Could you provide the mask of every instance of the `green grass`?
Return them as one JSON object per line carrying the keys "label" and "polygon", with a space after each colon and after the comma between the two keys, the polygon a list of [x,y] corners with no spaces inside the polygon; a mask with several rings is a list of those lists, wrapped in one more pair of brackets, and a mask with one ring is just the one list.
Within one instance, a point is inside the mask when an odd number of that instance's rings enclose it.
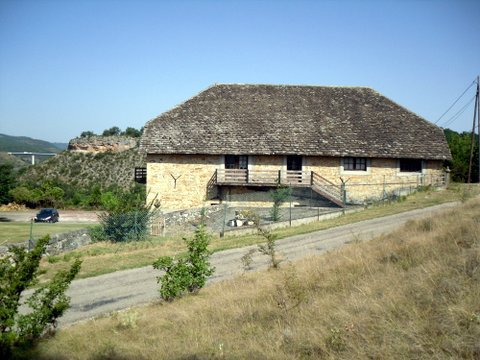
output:
{"label": "green grass", "polygon": [[[31,222],[0,222],[0,245],[11,244],[26,241],[30,238]],[[33,239],[37,239],[48,234],[50,235],[63,233],[86,228],[92,226],[92,223],[77,223],[73,224],[69,223],[63,223],[59,222],[54,224],[44,223],[33,223],[32,234]]]}
{"label": "green grass", "polygon": [[[107,273],[150,265],[160,256],[171,255],[179,255],[185,248],[181,237],[152,237],[147,241],[116,244],[101,242],[83,247],[69,253],[73,257],[82,257],[83,263],[78,278],[83,278],[95,276]],[[294,227],[289,227],[275,230],[274,233],[278,235],[279,239],[299,234],[303,234],[356,222],[394,214],[447,202],[461,200],[479,193],[480,187],[472,186],[465,192],[465,186],[455,185],[447,190],[418,192],[399,202],[378,205],[359,212],[345,215],[337,218]],[[265,239],[253,233],[252,235],[218,237],[214,235],[209,248],[215,252],[228,249],[263,243]],[[42,280],[51,278],[57,270],[66,269],[69,265],[63,256],[59,261],[49,262],[44,260],[41,265],[45,272],[42,276]]]}

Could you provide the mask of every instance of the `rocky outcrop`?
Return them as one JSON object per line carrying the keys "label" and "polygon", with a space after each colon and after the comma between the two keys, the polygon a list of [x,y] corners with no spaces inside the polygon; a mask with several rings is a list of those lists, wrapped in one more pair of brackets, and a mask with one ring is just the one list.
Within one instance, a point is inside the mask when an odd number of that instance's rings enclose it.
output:
{"label": "rocky outcrop", "polygon": [[128,150],[137,147],[139,139],[137,138],[122,136],[92,136],[90,137],[83,137],[75,138],[70,141],[68,145],[68,151],[77,152],[97,153],[110,152],[120,152]]}

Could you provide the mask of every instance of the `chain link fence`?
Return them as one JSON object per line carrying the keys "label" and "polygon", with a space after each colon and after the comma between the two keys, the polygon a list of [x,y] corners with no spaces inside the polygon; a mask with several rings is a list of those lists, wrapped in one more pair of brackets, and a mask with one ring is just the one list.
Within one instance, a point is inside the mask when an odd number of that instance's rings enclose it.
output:
{"label": "chain link fence", "polygon": [[150,225],[150,233],[155,236],[187,235],[192,233],[201,221],[205,222],[209,233],[223,235],[255,232],[254,221],[259,221],[261,225],[278,226],[291,226],[338,216],[351,209],[357,209],[367,205],[389,202],[394,201],[420,190],[431,188],[433,189],[447,186],[448,177],[444,175],[416,174],[414,175],[402,175],[388,179],[384,177],[375,182],[368,182],[355,179],[344,178],[339,186],[346,203],[344,208],[329,201],[311,189],[292,189],[290,196],[285,198],[278,211],[277,217],[275,221],[272,212],[273,199],[269,191],[263,191],[263,203],[253,198],[252,192],[242,194],[237,192],[221,203],[209,206],[203,209],[194,209],[171,212],[154,216]]}

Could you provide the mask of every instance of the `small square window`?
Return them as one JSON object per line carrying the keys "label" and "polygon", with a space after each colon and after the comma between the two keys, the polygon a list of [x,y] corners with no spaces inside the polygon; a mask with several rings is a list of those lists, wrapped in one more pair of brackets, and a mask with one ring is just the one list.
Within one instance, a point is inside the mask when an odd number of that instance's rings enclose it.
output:
{"label": "small square window", "polygon": [[367,162],[366,158],[362,158],[346,157],[343,161],[344,170],[347,171],[367,171]]}

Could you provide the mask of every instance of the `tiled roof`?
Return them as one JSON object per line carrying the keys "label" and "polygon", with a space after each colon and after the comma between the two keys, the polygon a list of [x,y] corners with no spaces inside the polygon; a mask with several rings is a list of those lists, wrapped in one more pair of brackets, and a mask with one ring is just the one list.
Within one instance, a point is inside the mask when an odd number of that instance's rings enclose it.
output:
{"label": "tiled roof", "polygon": [[268,155],[283,154],[396,158],[449,159],[451,155],[442,129],[411,112],[370,88],[360,87],[340,87],[273,85],[214,85],[169,111],[148,122],[145,127],[140,147],[149,154],[260,154]]}

